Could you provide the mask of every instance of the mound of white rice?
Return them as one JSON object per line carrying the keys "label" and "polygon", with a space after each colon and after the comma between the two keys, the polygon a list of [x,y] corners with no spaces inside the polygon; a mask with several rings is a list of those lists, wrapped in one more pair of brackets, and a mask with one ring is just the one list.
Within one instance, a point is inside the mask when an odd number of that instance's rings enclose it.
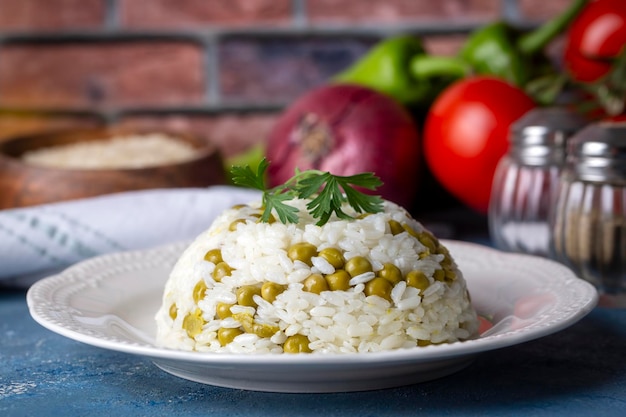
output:
{"label": "mound of white rice", "polygon": [[[173,269],[164,289],[162,306],[156,315],[158,344],[166,348],[212,352],[251,353],[313,352],[328,353],[370,352],[460,341],[477,336],[478,322],[461,272],[445,247],[404,210],[391,202],[385,202],[383,212],[349,220],[332,219],[323,226],[317,226],[306,210],[307,201],[295,199],[287,203],[298,208],[300,220],[298,224],[266,223],[258,221],[262,212],[260,202],[232,208],[226,211],[186,249]],[[350,207],[345,206],[343,211],[358,216]]]}

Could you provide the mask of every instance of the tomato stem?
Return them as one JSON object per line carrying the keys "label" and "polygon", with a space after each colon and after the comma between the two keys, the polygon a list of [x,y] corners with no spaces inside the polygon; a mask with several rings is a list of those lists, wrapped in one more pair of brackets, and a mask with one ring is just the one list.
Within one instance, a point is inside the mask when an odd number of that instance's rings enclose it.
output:
{"label": "tomato stem", "polygon": [[518,39],[517,44],[518,50],[524,54],[531,55],[543,49],[547,44],[564,30],[579,13],[589,1],[587,0],[574,0],[568,9],[566,9],[563,13],[548,21],[536,29],[523,35]]}

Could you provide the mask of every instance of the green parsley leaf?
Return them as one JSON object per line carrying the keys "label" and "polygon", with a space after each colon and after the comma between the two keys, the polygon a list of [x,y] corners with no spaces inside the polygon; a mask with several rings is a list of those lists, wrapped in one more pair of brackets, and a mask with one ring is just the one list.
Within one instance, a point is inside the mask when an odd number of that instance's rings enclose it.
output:
{"label": "green parsley leaf", "polygon": [[264,176],[265,172],[269,165],[269,162],[264,158],[258,165],[256,174],[248,164],[244,167],[238,166],[233,166],[231,169],[232,181],[240,186],[266,191]]}
{"label": "green parsley leaf", "polygon": [[347,177],[339,177],[340,183],[345,193],[348,202],[357,212],[368,213],[374,213],[382,211],[383,199],[379,196],[368,195],[357,191],[351,186],[360,186],[370,190],[374,190],[382,184],[382,181],[371,173],[365,173]]}
{"label": "green parsley leaf", "polygon": [[284,201],[290,200],[294,197],[286,193],[281,194],[279,193],[264,193],[263,199],[264,211],[260,219],[264,222],[268,222],[269,221],[272,210],[275,210],[281,222],[285,224],[288,223],[298,223],[298,208],[285,204]]}
{"label": "green parsley leaf", "polygon": [[383,200],[380,196],[369,195],[361,192],[354,187],[373,190],[382,185],[382,181],[372,173],[364,173],[348,176],[338,176],[330,173],[313,170],[303,171],[296,170],[295,175],[284,184],[269,189],[265,188],[265,173],[270,163],[264,157],[255,173],[249,166],[243,167],[233,167],[231,171],[233,182],[238,185],[263,191],[262,203],[265,208],[260,220],[268,223],[272,211],[275,211],[282,223],[298,223],[298,209],[284,203],[294,198],[311,199],[307,206],[309,212],[317,221],[316,225],[321,226],[327,223],[333,214],[342,219],[348,219],[353,218],[342,210],[342,205],[347,202],[357,213],[376,213],[383,210]]}
{"label": "green parsley leaf", "polygon": [[[340,188],[338,177],[332,175],[328,173],[324,173],[317,177],[312,177],[302,180],[303,185],[309,184],[318,185],[322,180],[324,185],[322,189],[320,184],[317,189],[319,192],[317,196],[307,204],[307,208],[313,217],[319,219],[317,225],[323,225],[328,221],[333,212],[340,218],[347,219],[352,217],[344,212],[341,207],[345,199]],[[305,194],[300,194],[300,198],[305,198],[310,197],[309,192],[313,186],[309,185]]]}

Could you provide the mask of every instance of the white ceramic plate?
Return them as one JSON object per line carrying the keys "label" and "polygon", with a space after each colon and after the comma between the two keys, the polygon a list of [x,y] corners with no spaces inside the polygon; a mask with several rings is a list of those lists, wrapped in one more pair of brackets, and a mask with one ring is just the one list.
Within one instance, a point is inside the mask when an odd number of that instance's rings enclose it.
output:
{"label": "white ceramic plate", "polygon": [[443,240],[465,274],[474,305],[481,315],[491,318],[495,326],[477,339],[463,342],[376,353],[323,355],[271,355],[215,354],[167,350],[154,346],[155,325],[153,317],[160,304],[163,286],[175,261],[186,245],[179,244],[146,251],[117,253],[87,260],[72,267],[60,274],[39,281],[28,290],[27,301],[32,317],[43,326],[66,337],[98,347],[149,357],[162,369],[176,376],[207,384],[244,389],[280,392],[332,392],[369,390],[415,383],[451,374],[467,366],[480,353],[517,344],[551,334],[576,322],[590,311],[597,303],[597,292],[590,284],[577,278],[570,270],[557,263],[542,258],[502,252],[474,244]]}

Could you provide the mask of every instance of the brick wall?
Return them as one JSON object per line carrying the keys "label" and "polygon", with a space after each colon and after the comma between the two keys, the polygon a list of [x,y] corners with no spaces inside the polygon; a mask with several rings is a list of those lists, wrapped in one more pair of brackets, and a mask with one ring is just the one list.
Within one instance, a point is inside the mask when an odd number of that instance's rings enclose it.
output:
{"label": "brick wall", "polygon": [[308,0],[0,0],[0,138],[47,129],[108,123],[134,127],[162,127],[172,130],[188,130],[207,137],[218,144],[227,155],[238,152],[265,138],[277,113],[295,97],[320,84],[355,60],[381,37],[406,32],[422,35],[429,51],[440,54],[453,54],[471,29],[494,19],[503,18],[523,27],[531,26],[563,10],[571,0]]}

